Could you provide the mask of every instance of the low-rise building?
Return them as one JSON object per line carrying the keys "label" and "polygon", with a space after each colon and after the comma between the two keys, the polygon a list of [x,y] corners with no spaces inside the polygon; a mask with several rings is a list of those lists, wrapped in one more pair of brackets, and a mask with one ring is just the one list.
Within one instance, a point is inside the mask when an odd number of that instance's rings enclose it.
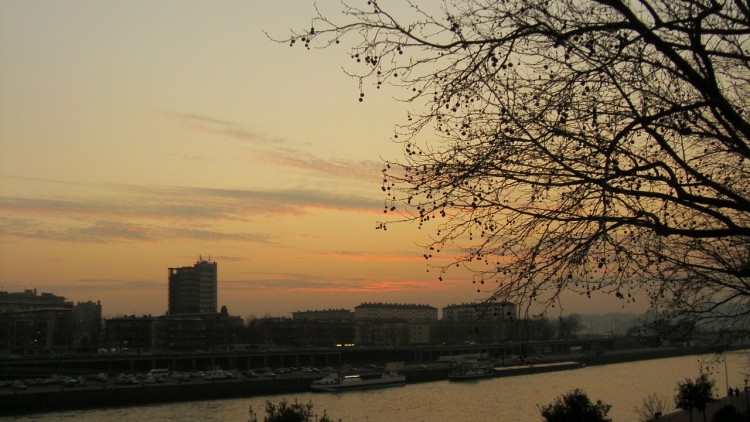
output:
{"label": "low-rise building", "polygon": [[72,319],[73,303],[60,296],[49,293],[38,294],[36,290],[26,290],[22,292],[0,292],[0,355],[6,354],[21,355],[42,355],[68,353],[71,349]]}
{"label": "low-rise building", "polygon": [[443,308],[442,319],[448,321],[468,321],[491,320],[511,320],[516,318],[516,305],[510,302],[478,302],[480,303],[454,304]]}
{"label": "low-rise building", "polygon": [[231,316],[226,312],[206,313],[171,315],[166,315],[154,317],[147,315],[139,317],[134,316],[128,316],[106,319],[105,324],[105,343],[108,349],[112,349],[120,351],[126,350],[138,352],[145,351],[187,351],[210,350],[219,346],[225,346],[245,342],[244,325],[241,317]]}
{"label": "low-rise building", "polygon": [[369,319],[392,320],[401,320],[413,322],[416,321],[437,321],[438,317],[437,308],[424,304],[409,304],[387,303],[363,303],[355,307],[354,314],[357,320]]}
{"label": "low-rise building", "polygon": [[95,302],[90,301],[86,302],[78,302],[73,306],[72,313],[72,343],[74,350],[82,352],[90,352],[98,349],[101,341],[102,325],[102,307],[99,301]]}
{"label": "low-rise building", "polygon": [[273,317],[252,319],[249,324],[250,339],[253,343],[271,346],[318,347],[329,347],[339,344],[349,344],[354,342],[355,336],[355,324],[353,318],[345,319],[296,319]]}
{"label": "low-rise building", "polygon": [[14,292],[0,291],[0,313],[7,312],[19,311],[54,308],[59,309],[72,309],[74,303],[67,300],[63,297],[55,295],[51,293],[44,293],[38,294],[36,289],[31,290],[26,290],[22,292]]}
{"label": "low-rise building", "polygon": [[71,349],[71,310],[62,308],[43,308],[28,310],[7,312],[0,314],[0,354],[25,355],[43,355],[68,353]]}
{"label": "low-rise building", "polygon": [[348,321],[354,319],[354,314],[351,310],[343,309],[331,309],[327,310],[312,310],[292,312],[292,320],[305,320],[328,321]]}

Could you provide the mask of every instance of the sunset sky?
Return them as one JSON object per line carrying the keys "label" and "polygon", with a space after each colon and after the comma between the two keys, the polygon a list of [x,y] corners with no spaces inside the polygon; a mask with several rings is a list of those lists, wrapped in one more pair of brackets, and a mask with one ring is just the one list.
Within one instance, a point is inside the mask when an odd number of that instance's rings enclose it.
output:
{"label": "sunset sky", "polygon": [[[428,270],[419,245],[424,233],[406,224],[384,232],[374,228],[383,215],[384,196],[380,189],[381,158],[398,158],[401,149],[391,141],[394,123],[404,122],[407,106],[394,100],[390,91],[367,90],[366,100],[360,104],[357,82],[344,74],[341,67],[349,63],[346,47],[315,52],[274,43],[263,32],[283,39],[291,28],[308,28],[314,11],[312,1],[255,0],[251,1],[55,1],[4,0],[0,5],[0,257],[0,290],[15,292],[30,289],[57,294],[74,301],[102,301],[104,315],[165,313],[167,306],[167,267],[191,266],[201,255],[219,263],[219,305],[226,305],[232,315],[285,316],[296,310],[352,308],[362,302],[428,303],[438,308],[483,297],[460,273],[441,282]],[[640,312],[643,308],[625,307],[605,296],[581,303],[572,297],[569,310],[584,313],[612,311]],[[318,1],[322,10],[336,13],[337,0]]]}

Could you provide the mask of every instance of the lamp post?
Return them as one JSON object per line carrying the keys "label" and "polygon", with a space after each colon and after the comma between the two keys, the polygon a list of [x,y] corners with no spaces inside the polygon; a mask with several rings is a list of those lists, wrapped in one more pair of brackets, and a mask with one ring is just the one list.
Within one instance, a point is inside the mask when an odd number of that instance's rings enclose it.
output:
{"label": "lamp post", "polygon": [[729,391],[728,377],[727,358],[727,353],[725,348],[724,354],[725,372],[725,374],[726,390],[729,396],[730,390]]}
{"label": "lamp post", "polygon": [[744,388],[746,403],[746,414],[748,418],[749,422],[750,420],[750,408],[748,400],[748,377],[746,376],[744,380],[744,384],[745,384]]}

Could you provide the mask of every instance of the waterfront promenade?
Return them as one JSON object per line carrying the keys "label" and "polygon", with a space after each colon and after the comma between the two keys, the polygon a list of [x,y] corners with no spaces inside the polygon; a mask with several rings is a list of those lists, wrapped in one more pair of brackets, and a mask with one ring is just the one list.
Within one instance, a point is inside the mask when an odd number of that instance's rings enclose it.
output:
{"label": "waterfront promenade", "polygon": [[123,422],[141,422],[145,420],[179,420],[188,422],[246,420],[248,408],[263,409],[268,401],[276,403],[283,399],[305,403],[313,403],[318,414],[324,411],[336,420],[348,422],[407,421],[453,422],[463,420],[482,422],[525,422],[539,420],[539,406],[550,403],[563,394],[579,387],[593,400],[601,400],[613,406],[609,414],[614,422],[626,422],[639,420],[634,409],[652,394],[672,404],[677,384],[687,378],[693,378],[708,366],[717,383],[715,393],[721,393],[729,386],[744,387],[744,375],[747,371],[747,355],[745,351],[728,352],[728,366],[722,361],[716,361],[714,355],[693,355],[588,366],[572,370],[488,378],[472,382],[450,382],[446,380],[419,383],[410,381],[403,387],[342,393],[317,393],[310,390],[290,393],[273,393],[203,400],[180,401],[39,412],[19,415],[21,420],[32,419],[41,422],[58,422],[62,420],[74,420],[82,422],[99,422],[103,420],[117,420]]}
{"label": "waterfront promenade", "polygon": [[595,355],[599,349],[617,353],[614,340],[610,338],[598,337],[592,338],[531,342],[508,342],[500,344],[468,344],[394,347],[376,346],[260,349],[196,352],[163,352],[143,353],[136,351],[125,353],[82,355],[8,357],[0,360],[0,378],[8,378],[50,374],[83,375],[102,372],[113,374],[122,372],[127,373],[147,372],[154,368],[167,368],[173,371],[184,371],[207,370],[216,367],[241,371],[264,367],[274,368],[311,366],[318,367],[349,365],[380,364],[399,361],[416,364],[434,362],[457,355],[480,354],[506,362],[517,360],[520,356],[547,357],[559,357],[563,360],[570,360],[570,350],[580,350],[579,356]]}
{"label": "waterfront promenade", "polygon": [[[21,391],[8,388],[0,390],[0,408],[4,414],[18,414],[93,407],[119,407],[164,402],[172,402],[259,396],[308,392],[311,381],[322,374],[296,371],[272,376],[245,377],[241,375],[234,379],[222,380],[208,380],[198,379],[187,381],[171,379],[164,383],[140,383],[136,385],[116,385],[111,380],[105,383],[90,380],[85,386],[63,387],[59,385],[47,386],[35,386]],[[693,348],[689,349],[665,349],[647,349],[611,352],[599,355],[575,356],[570,355],[549,357],[549,362],[556,360],[577,360],[587,365],[594,365],[706,353],[706,349]],[[409,384],[447,379],[450,369],[449,364],[444,362],[408,363],[403,371]]]}
{"label": "waterfront promenade", "polygon": [[[706,412],[706,420],[712,421],[715,414],[720,410],[726,406],[733,406],[739,412],[744,412],[748,409],[747,405],[748,403],[746,394],[743,392],[738,396],[725,396],[707,405]],[[697,410],[693,410],[693,416],[691,419],[689,411],[679,410],[663,416],[658,420],[661,422],[680,422],[703,421],[703,414]]]}

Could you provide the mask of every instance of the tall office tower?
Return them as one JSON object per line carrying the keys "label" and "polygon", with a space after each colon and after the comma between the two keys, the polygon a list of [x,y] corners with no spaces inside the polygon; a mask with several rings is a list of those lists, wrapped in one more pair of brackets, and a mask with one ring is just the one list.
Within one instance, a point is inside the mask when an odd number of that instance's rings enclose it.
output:
{"label": "tall office tower", "polygon": [[217,262],[206,261],[201,258],[191,267],[169,268],[168,314],[173,315],[184,314],[217,313]]}

